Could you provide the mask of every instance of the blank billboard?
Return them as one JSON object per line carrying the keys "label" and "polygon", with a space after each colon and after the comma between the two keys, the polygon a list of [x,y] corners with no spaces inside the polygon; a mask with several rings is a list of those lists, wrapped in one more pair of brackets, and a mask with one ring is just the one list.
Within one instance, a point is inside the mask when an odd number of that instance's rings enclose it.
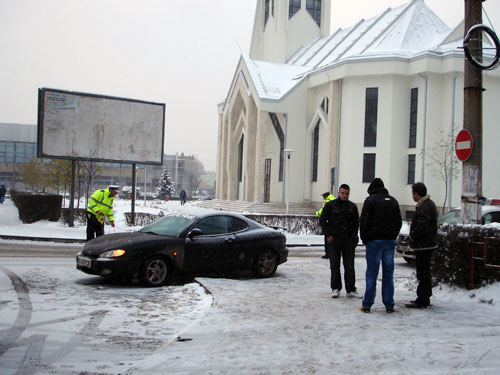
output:
{"label": "blank billboard", "polygon": [[165,110],[165,103],[155,103],[123,98],[43,88],[39,90],[38,127],[38,157],[99,161],[141,164],[161,165],[163,157]]}

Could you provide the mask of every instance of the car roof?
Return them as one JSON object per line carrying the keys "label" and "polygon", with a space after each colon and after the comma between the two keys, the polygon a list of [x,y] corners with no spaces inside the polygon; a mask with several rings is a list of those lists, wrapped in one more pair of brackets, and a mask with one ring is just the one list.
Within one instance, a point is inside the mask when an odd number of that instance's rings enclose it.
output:
{"label": "car roof", "polygon": [[239,218],[245,220],[249,219],[239,213],[226,211],[208,209],[195,207],[191,207],[184,210],[174,211],[168,213],[168,215],[189,215],[201,218],[212,216],[231,216]]}

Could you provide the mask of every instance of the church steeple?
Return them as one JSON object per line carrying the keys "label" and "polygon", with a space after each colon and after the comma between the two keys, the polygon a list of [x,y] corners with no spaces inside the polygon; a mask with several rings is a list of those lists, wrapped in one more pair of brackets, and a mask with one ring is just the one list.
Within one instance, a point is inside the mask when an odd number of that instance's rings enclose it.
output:
{"label": "church steeple", "polygon": [[285,63],[300,47],[309,43],[318,37],[328,36],[330,32],[330,10],[331,0],[257,0],[256,12],[254,21],[253,32],[250,50],[250,57],[255,60]]}

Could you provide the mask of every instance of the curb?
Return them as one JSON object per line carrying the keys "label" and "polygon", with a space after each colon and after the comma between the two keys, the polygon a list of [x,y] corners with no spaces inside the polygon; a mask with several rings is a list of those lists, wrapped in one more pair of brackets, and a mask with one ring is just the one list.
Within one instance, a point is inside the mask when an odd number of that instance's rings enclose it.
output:
{"label": "curb", "polygon": [[5,235],[0,235],[1,240],[2,239],[9,240],[32,241],[47,242],[68,243],[84,243],[87,241],[83,239],[62,238],[58,238],[36,237],[21,236]]}

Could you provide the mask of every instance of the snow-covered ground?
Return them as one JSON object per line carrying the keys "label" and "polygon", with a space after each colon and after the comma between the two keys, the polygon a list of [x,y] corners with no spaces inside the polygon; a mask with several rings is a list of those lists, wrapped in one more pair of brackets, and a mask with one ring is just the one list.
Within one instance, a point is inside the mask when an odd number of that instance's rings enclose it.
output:
{"label": "snow-covered ground", "polygon": [[[387,314],[380,300],[380,286],[371,314],[359,312],[360,300],[347,298],[343,290],[340,299],[330,299],[328,262],[320,258],[321,252],[305,253],[298,249],[291,249],[289,261],[279,267],[275,278],[256,279],[244,274],[228,278],[199,277],[197,281],[150,290],[137,285],[116,285],[78,271],[74,268],[74,260],[69,258],[24,258],[0,257],[0,374],[353,374],[497,374],[500,367],[500,283],[472,291],[461,290],[444,285],[435,288],[431,308],[423,310],[406,309],[403,304],[415,297],[414,269],[396,257],[395,282],[396,313]],[[7,201],[0,209],[0,234],[84,238],[85,227],[69,228],[57,223],[38,223],[23,225],[17,220],[15,208]],[[362,252],[356,255],[356,276],[358,290],[363,293],[365,262]],[[175,204],[161,203],[162,207],[138,207],[137,211],[188,209]],[[128,230],[119,214],[121,202],[117,202],[117,227],[107,232]],[[298,241],[307,242],[308,238],[295,237]]]}

